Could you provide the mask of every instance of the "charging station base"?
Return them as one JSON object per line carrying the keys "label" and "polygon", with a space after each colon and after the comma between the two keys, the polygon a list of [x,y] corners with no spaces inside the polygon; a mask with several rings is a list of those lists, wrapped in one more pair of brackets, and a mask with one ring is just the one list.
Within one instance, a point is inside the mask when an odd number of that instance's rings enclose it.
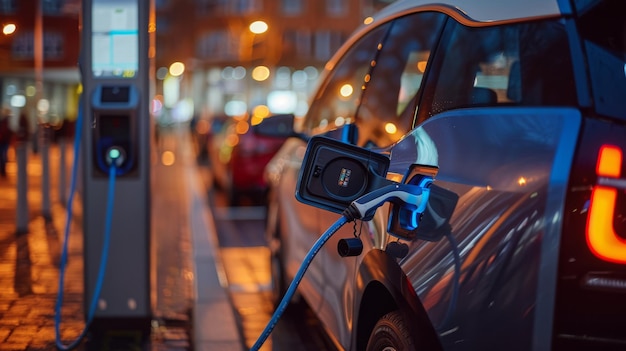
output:
{"label": "charging station base", "polygon": [[90,326],[88,337],[86,342],[88,350],[141,350],[146,348],[144,346],[150,341],[152,332],[152,318],[94,318]]}

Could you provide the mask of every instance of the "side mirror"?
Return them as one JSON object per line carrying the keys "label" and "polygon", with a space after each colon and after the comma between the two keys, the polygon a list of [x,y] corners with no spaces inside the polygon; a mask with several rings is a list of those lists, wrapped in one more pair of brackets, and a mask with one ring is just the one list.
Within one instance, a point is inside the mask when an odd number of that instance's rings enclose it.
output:
{"label": "side mirror", "polygon": [[280,114],[278,115],[274,115],[264,119],[260,124],[253,126],[253,132],[258,135],[270,137],[281,138],[297,137],[305,140],[309,140],[304,135],[296,132],[294,128],[295,116],[292,114]]}

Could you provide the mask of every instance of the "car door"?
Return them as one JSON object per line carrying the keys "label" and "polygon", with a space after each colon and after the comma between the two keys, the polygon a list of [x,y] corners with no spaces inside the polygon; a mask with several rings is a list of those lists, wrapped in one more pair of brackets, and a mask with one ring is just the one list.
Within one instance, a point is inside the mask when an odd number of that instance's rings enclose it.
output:
{"label": "car door", "polygon": [[[387,25],[373,30],[366,36],[353,42],[348,49],[329,62],[328,67],[332,67],[325,75],[319,88],[302,123],[302,133],[309,135],[320,134],[335,135],[335,130],[353,122],[357,111],[361,88],[371,69],[371,62],[375,59],[377,48],[385,33]],[[298,181],[298,176],[306,148],[306,142],[291,137],[285,144],[278,156],[281,160],[281,178],[276,191],[280,204],[280,223],[285,255],[285,267],[288,278],[293,278],[304,260],[305,256],[325,229],[321,223],[321,218],[328,215],[326,211],[298,202],[294,196],[294,190]],[[311,263],[300,284],[299,291],[313,310],[318,311],[324,303],[325,286],[329,281],[323,269],[324,253],[319,253]],[[344,265],[348,262],[343,262],[335,268],[332,279],[347,279],[347,270]]]}
{"label": "car door", "polygon": [[418,127],[392,149],[390,172],[405,173],[408,165],[424,163],[439,167],[434,185],[457,197],[449,218],[426,213],[422,228],[430,228],[430,233],[418,233],[418,239],[409,242],[410,252],[400,263],[439,334],[444,349],[492,349],[527,350],[536,347],[538,331],[551,328],[549,315],[554,307],[550,297],[554,291],[558,246],[566,184],[581,123],[566,30],[563,21],[551,20],[474,28],[449,20],[441,45],[433,58],[418,113]]}
{"label": "car door", "polygon": [[[366,35],[363,40],[370,41],[369,37],[381,38],[376,44],[376,54],[368,64],[371,68],[367,73],[367,77],[360,87],[359,103],[349,121],[356,126],[358,133],[355,139],[357,145],[369,148],[383,149],[397,142],[412,129],[419,91],[429,58],[436,44],[443,27],[445,16],[441,13],[428,11],[410,14],[397,18]],[[330,238],[319,254],[324,265],[323,272],[324,281],[323,300],[319,313],[325,325],[340,341],[341,345],[348,345],[354,323],[355,272],[358,262],[363,257],[340,257],[337,252],[338,240],[358,236],[363,240],[365,248],[380,247],[381,243],[379,239],[385,228],[385,223],[379,218],[370,222],[360,222],[345,226]],[[325,210],[319,217],[320,233],[326,230],[339,217]]]}

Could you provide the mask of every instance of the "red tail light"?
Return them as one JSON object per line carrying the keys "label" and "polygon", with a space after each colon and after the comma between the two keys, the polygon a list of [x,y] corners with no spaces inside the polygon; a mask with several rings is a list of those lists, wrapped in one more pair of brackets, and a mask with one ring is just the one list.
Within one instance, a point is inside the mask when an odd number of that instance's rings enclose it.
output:
{"label": "red tail light", "polygon": [[626,264],[626,240],[615,231],[613,223],[615,212],[618,190],[614,187],[610,186],[612,180],[617,180],[621,175],[623,153],[621,149],[615,146],[605,145],[600,148],[597,162],[596,173],[598,177],[598,184],[593,188],[589,210],[586,232],[587,245],[594,255],[603,260],[622,264]]}

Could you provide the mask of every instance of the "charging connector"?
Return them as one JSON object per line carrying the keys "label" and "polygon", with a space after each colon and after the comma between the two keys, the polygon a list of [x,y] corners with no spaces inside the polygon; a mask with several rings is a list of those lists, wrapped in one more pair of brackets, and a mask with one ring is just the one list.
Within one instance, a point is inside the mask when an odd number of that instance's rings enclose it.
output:
{"label": "charging connector", "polygon": [[368,221],[372,219],[376,209],[386,202],[391,202],[400,206],[405,214],[406,221],[406,225],[413,229],[417,227],[419,220],[419,216],[424,212],[428,198],[429,191],[427,187],[430,183],[417,185],[409,184],[393,184],[385,186],[360,197],[351,203],[349,207],[344,210],[343,214],[349,222],[358,219]]}

